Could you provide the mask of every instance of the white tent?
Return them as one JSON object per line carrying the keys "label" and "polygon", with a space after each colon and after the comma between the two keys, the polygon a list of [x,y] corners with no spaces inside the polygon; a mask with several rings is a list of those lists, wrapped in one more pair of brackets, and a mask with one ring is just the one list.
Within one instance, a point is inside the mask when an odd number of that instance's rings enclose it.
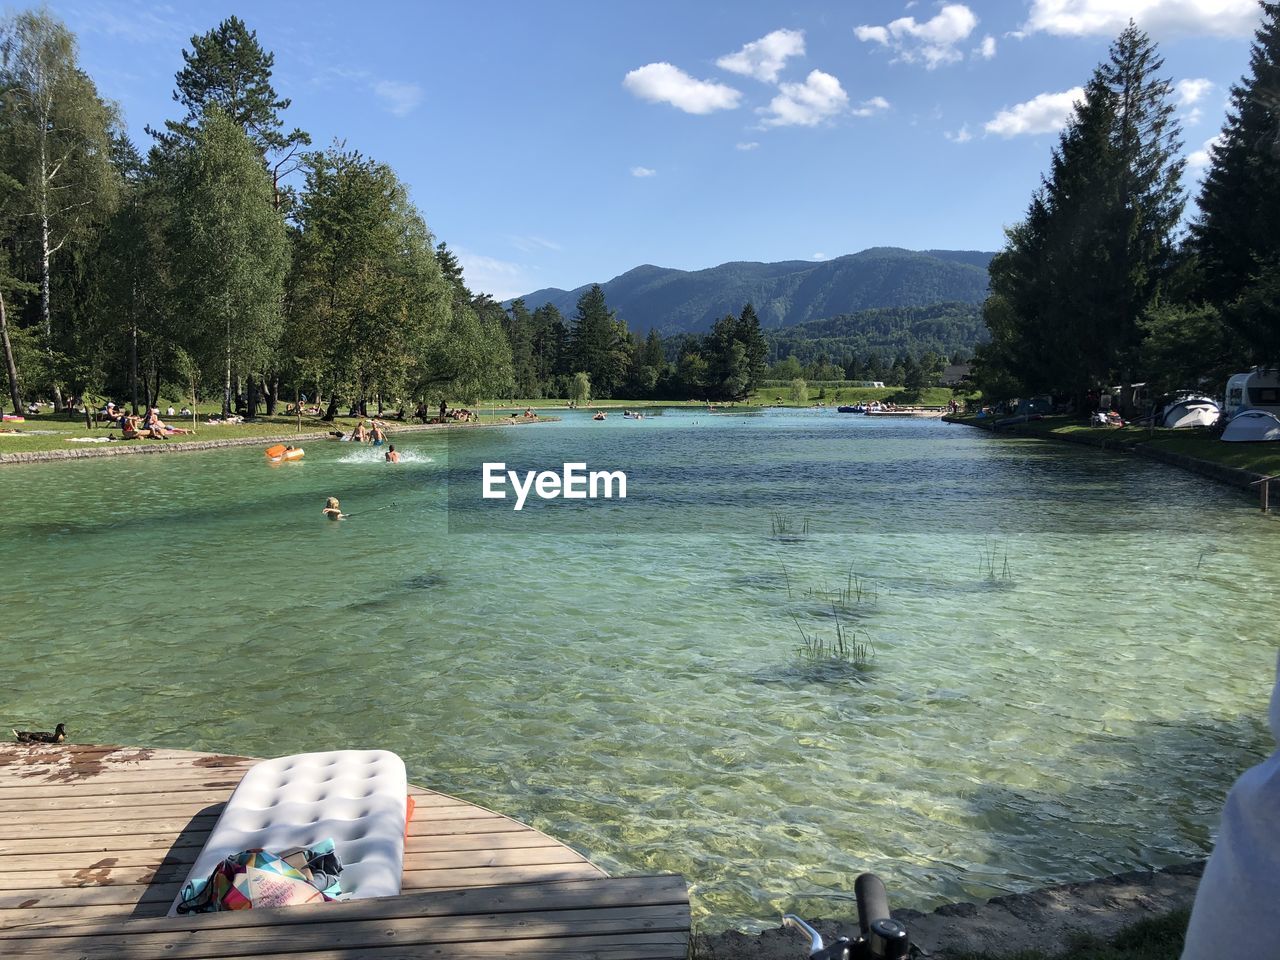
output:
{"label": "white tent", "polygon": [[1238,414],[1227,424],[1221,439],[1225,441],[1237,442],[1280,441],[1280,419],[1274,413],[1258,410],[1244,410]]}
{"label": "white tent", "polygon": [[1209,398],[1201,397],[1189,397],[1166,405],[1160,416],[1159,426],[1170,428],[1211,427],[1217,422],[1221,414],[1218,404]]}

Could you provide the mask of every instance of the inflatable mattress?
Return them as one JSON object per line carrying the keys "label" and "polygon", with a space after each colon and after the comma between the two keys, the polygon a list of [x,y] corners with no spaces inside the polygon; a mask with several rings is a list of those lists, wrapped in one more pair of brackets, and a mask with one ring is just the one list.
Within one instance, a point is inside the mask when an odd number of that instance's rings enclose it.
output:
{"label": "inflatable mattress", "polygon": [[[331,837],[342,866],[340,900],[399,895],[402,875],[407,814],[407,780],[403,761],[394,753],[377,750],[345,750],[295,755],[263,761],[253,766],[234,790],[187,878],[206,878],[224,857],[255,848],[276,853],[295,846],[306,847]],[[168,914],[176,916],[176,899]]]}

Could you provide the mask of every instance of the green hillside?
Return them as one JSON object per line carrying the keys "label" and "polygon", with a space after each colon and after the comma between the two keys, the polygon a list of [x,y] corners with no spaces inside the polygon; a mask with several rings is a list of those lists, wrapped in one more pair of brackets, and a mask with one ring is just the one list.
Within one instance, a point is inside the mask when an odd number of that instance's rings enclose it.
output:
{"label": "green hillside", "polygon": [[957,353],[971,354],[975,346],[987,338],[979,303],[944,302],[921,307],[892,307],[866,310],[766,332],[772,362],[793,355],[803,366],[825,358],[833,360],[851,355],[861,357],[873,353],[888,357],[904,354],[920,357],[930,352],[940,357],[949,357]]}
{"label": "green hillside", "polygon": [[[819,319],[885,307],[921,307],[946,301],[977,305],[985,298],[987,289],[986,266],[993,254],[977,251],[912,251],[896,248],[874,248],[828,261],[733,262],[698,271],[683,271],[649,265],[640,266],[602,284],[608,303],[633,331],[654,328],[664,335],[707,331],[718,317],[739,313],[745,303],[753,303],[765,330],[789,327]],[[570,317],[587,285],[568,292],[553,288],[536,291],[522,298],[530,311],[549,302]]]}

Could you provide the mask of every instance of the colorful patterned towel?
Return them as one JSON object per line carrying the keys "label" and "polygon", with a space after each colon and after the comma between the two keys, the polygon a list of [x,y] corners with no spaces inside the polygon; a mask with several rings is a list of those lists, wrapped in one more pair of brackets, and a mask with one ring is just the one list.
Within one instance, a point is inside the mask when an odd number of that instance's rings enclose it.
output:
{"label": "colorful patterned towel", "polygon": [[276,854],[260,850],[249,850],[229,856],[216,867],[208,878],[188,881],[184,886],[177,909],[178,914],[284,906],[335,900],[341,893],[339,878],[341,867],[332,839],[326,839],[307,849],[296,848]]}

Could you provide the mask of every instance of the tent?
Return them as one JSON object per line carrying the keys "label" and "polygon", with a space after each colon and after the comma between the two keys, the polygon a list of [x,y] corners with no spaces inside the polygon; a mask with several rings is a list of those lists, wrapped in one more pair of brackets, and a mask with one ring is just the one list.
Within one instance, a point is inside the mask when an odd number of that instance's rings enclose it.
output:
{"label": "tent", "polygon": [[1161,413],[1158,426],[1169,428],[1211,427],[1217,423],[1221,415],[1220,407],[1211,399],[1203,397],[1187,397],[1187,398],[1168,404]]}
{"label": "tent", "polygon": [[1226,426],[1221,439],[1225,441],[1237,442],[1280,441],[1280,419],[1274,413],[1258,410],[1245,410],[1236,415]]}

